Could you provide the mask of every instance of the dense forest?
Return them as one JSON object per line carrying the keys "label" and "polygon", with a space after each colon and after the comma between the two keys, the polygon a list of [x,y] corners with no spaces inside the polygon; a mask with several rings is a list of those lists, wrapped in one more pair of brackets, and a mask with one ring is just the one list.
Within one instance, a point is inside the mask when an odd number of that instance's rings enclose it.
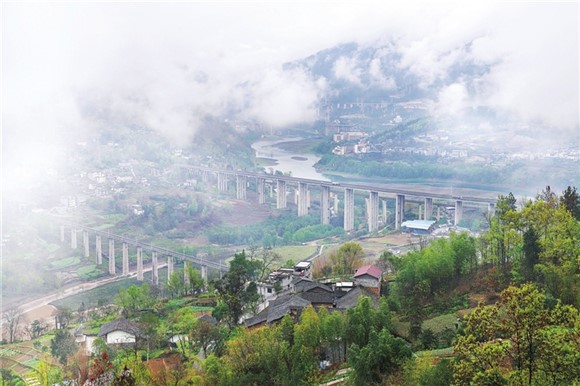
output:
{"label": "dense forest", "polygon": [[[206,286],[196,269],[189,267],[189,273],[175,272],[163,297],[158,289],[145,284],[120,291],[114,305],[90,310],[60,310],[61,330],[48,331],[37,321],[27,327],[28,335],[43,354],[33,371],[43,386],[78,378],[83,385],[313,385],[339,378],[344,384],[361,385],[571,385],[580,383],[580,198],[575,188],[569,187],[559,196],[547,188],[533,200],[518,203],[512,193],[499,197],[495,215],[488,217],[489,231],[476,237],[465,233],[454,233],[401,256],[385,251],[374,264],[385,269],[380,297],[361,296],[352,308],[340,310],[327,307],[305,306],[300,312],[287,314],[277,322],[249,328],[239,322],[256,314],[260,300],[256,285],[271,264],[267,257],[239,252],[230,263],[230,272]],[[142,333],[133,346],[107,345],[101,338],[96,341],[97,351],[91,357],[80,352],[69,327],[82,325],[92,332],[121,316],[139,325]],[[329,261],[331,265],[325,274],[339,276],[363,263],[360,245],[349,241]],[[2,370],[3,384],[23,384],[13,372]],[[22,339],[15,330],[6,344]],[[151,364],[156,360],[165,363],[160,370]],[[171,335],[180,338],[173,344],[167,340]],[[211,314],[200,319],[200,311]]]}

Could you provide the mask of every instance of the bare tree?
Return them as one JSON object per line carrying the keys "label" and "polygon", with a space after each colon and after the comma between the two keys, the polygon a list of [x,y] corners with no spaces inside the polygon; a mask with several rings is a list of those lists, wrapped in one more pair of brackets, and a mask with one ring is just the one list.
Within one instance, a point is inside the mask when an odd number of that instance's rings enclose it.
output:
{"label": "bare tree", "polygon": [[4,319],[6,327],[6,331],[8,335],[8,343],[13,343],[17,338],[19,333],[20,325],[22,318],[22,312],[19,307],[15,306],[10,306],[3,314]]}

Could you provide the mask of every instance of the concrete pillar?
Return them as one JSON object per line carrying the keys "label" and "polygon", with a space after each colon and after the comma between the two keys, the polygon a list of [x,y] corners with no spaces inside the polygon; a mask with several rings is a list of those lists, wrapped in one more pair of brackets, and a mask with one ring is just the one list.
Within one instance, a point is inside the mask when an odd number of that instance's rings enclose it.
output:
{"label": "concrete pillar", "polygon": [[60,228],[60,239],[63,244],[65,240],[65,229],[64,225],[61,225]]}
{"label": "concrete pillar", "polygon": [[369,234],[370,233],[376,232],[378,229],[378,205],[379,197],[378,192],[371,191],[369,195],[367,209],[367,216]]}
{"label": "concrete pillar", "polygon": [[287,205],[286,198],[286,181],[282,180],[276,180],[277,188],[277,209],[285,209]]}
{"label": "concrete pillar", "polygon": [[418,220],[422,220],[423,211],[423,207],[420,203],[418,207]]}
{"label": "concrete pillar", "polygon": [[455,225],[457,226],[462,219],[463,215],[463,201],[460,200],[456,200],[455,207]]}
{"label": "concrete pillar", "polygon": [[89,235],[88,231],[83,230],[83,241],[84,253],[84,257],[88,258],[90,256],[89,245]]}
{"label": "concrete pillar", "polygon": [[154,251],[152,253],[152,281],[154,285],[158,285],[159,283],[158,263],[158,253]]}
{"label": "concrete pillar", "polygon": [[432,218],[433,206],[433,199],[429,197],[426,197],[424,201],[425,208],[424,213],[424,218],[425,220],[429,220]]}
{"label": "concrete pillar", "polygon": [[167,259],[167,276],[168,282],[174,270],[174,260],[173,256],[168,256]]}
{"label": "concrete pillar", "polygon": [[228,190],[228,175],[224,173],[218,173],[218,191],[221,192],[227,192]]}
{"label": "concrete pillar", "polygon": [[383,199],[381,203],[382,203],[382,220],[385,227],[387,226],[388,215],[387,214],[387,200],[385,199]]}
{"label": "concrete pillar", "polygon": [[300,182],[298,188],[299,195],[298,198],[298,216],[304,216],[308,214],[308,187],[306,183]]}
{"label": "concrete pillar", "polygon": [[348,232],[354,230],[354,190],[349,188],[345,188],[344,198],[345,202],[344,203],[344,230]]}
{"label": "concrete pillar", "polygon": [[184,282],[184,286],[185,288],[189,288],[190,283],[189,272],[189,266],[190,262],[186,260],[184,260],[184,265],[183,272],[184,276],[183,278]]}
{"label": "concrete pillar", "polygon": [[128,244],[124,242],[122,245],[122,275],[125,276],[129,275],[129,257]]}
{"label": "concrete pillar", "polygon": [[335,193],[331,193],[331,196],[333,200],[333,210],[336,215],[338,213],[339,205],[339,199],[337,194]]}
{"label": "concrete pillar", "polygon": [[204,184],[208,182],[209,178],[209,172],[205,171],[201,171],[201,179]]}
{"label": "concrete pillar", "polygon": [[437,213],[436,218],[437,222],[439,222],[441,217],[441,208],[439,205],[437,208]]}
{"label": "concrete pillar", "polygon": [[203,265],[201,267],[201,277],[203,280],[206,286],[207,286],[208,282],[208,270],[207,266]]}
{"label": "concrete pillar", "polygon": [[323,186],[325,185],[321,186],[320,204],[321,212],[321,223],[324,224],[329,224],[330,222],[330,187],[328,186]]}
{"label": "concrete pillar", "polygon": [[238,200],[245,200],[247,196],[247,185],[246,176],[244,175],[236,175],[236,195]]}
{"label": "concrete pillar", "polygon": [[71,247],[72,249],[76,249],[77,247],[77,233],[75,228],[71,229]]}
{"label": "concrete pillar", "polygon": [[257,177],[256,181],[257,187],[258,203],[261,204],[265,204],[265,198],[264,191],[265,179]]}
{"label": "concrete pillar", "polygon": [[109,239],[109,274],[114,275],[116,274],[115,257],[115,248],[114,239]]}
{"label": "concrete pillar", "polygon": [[397,194],[396,197],[395,221],[395,229],[400,230],[402,222],[404,221],[405,198],[405,196],[401,194]]}
{"label": "concrete pillar", "polygon": [[490,216],[494,216],[495,214],[495,204],[493,203],[489,203],[488,206],[488,213]]}
{"label": "concrete pillar", "polygon": [[102,263],[102,246],[101,237],[100,235],[96,235],[95,243],[96,245],[96,263],[97,265],[101,265]]}
{"label": "concrete pillar", "polygon": [[142,248],[138,246],[137,249],[137,280],[142,281],[143,281],[143,263]]}

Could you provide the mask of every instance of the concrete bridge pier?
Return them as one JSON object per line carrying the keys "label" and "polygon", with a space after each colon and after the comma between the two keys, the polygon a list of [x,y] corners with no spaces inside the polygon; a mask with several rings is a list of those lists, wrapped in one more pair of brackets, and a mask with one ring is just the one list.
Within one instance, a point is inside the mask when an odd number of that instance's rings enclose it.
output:
{"label": "concrete bridge pier", "polygon": [[71,229],[71,249],[76,249],[77,247],[77,233],[75,228]]}
{"label": "concrete bridge pier", "polygon": [[101,237],[100,235],[96,235],[95,241],[96,257],[96,263],[97,265],[101,265],[102,263],[102,246]]}
{"label": "concrete bridge pier", "polygon": [[378,208],[379,194],[375,191],[371,191],[369,195],[367,209],[368,228],[370,233],[376,232],[378,229]]}
{"label": "concrete bridge pier", "polygon": [[174,260],[173,256],[168,256],[167,259],[167,278],[169,282],[169,280],[174,271]]}
{"label": "concrete bridge pier", "polygon": [[387,201],[388,200],[385,199],[381,200],[382,208],[382,220],[385,227],[387,226],[388,215],[387,212]]}
{"label": "concrete bridge pier", "polygon": [[238,200],[245,200],[247,196],[247,183],[246,176],[244,175],[236,175],[236,195]]}
{"label": "concrete bridge pier", "polygon": [[489,203],[488,206],[488,214],[491,216],[495,215],[495,204],[493,203]]}
{"label": "concrete bridge pier", "polygon": [[204,170],[205,171],[201,171],[201,179],[204,184],[206,184],[208,182],[209,178],[209,172]]}
{"label": "concrete bridge pier", "polygon": [[298,198],[298,216],[304,216],[308,214],[308,187],[306,183],[299,182],[298,191],[299,195]]}
{"label": "concrete bridge pier", "polygon": [[142,247],[137,247],[137,280],[142,281],[143,281],[143,264]]}
{"label": "concrete bridge pier", "polygon": [[277,209],[284,209],[287,207],[286,188],[286,181],[282,180],[276,180],[277,188]]}
{"label": "concrete bridge pier", "polygon": [[189,269],[189,261],[185,260],[184,261],[183,270],[183,274],[184,286],[187,288],[189,288],[190,284]]}
{"label": "concrete bridge pier", "polygon": [[462,219],[463,215],[463,201],[460,200],[456,200],[455,207],[455,225],[457,226]]}
{"label": "concrete bridge pier", "polygon": [[265,204],[265,198],[264,191],[265,179],[257,177],[256,180],[257,191],[258,199],[258,203],[261,204]]}
{"label": "concrete bridge pier", "polygon": [[354,230],[354,190],[350,188],[345,188],[344,198],[345,202],[344,203],[344,230],[348,232]]}
{"label": "concrete bridge pier", "polygon": [[207,266],[203,265],[201,267],[201,278],[202,278],[204,282],[206,287],[207,287],[208,281],[208,270]]}
{"label": "concrete bridge pier", "polygon": [[157,286],[159,283],[158,261],[158,253],[154,251],[152,253],[152,280],[153,284]]}
{"label": "concrete bridge pier", "polygon": [[218,173],[218,191],[221,192],[227,192],[228,190],[228,175],[224,173]]}
{"label": "concrete bridge pier", "polygon": [[109,274],[114,275],[116,274],[115,255],[115,246],[114,239],[109,239]]}
{"label": "concrete bridge pier", "polygon": [[419,204],[418,207],[418,220],[422,220],[423,219],[422,216],[424,216],[423,208],[422,204]]}
{"label": "concrete bridge pier", "polygon": [[129,275],[129,257],[128,244],[124,242],[122,245],[122,275],[125,276]]}
{"label": "concrete bridge pier", "polygon": [[433,208],[433,199],[429,197],[426,197],[424,201],[424,218],[425,220],[429,220],[432,218]]}
{"label": "concrete bridge pier", "polygon": [[321,223],[324,224],[329,224],[330,222],[330,187],[328,186],[323,186],[325,185],[321,186],[320,204],[321,212]]}
{"label": "concrete bridge pier", "polygon": [[333,208],[334,213],[337,214],[339,209],[339,199],[337,194],[331,192],[331,196]]}
{"label": "concrete bridge pier", "polygon": [[84,257],[87,258],[90,256],[89,245],[89,235],[88,231],[83,231],[83,241]]}
{"label": "concrete bridge pier", "polygon": [[398,231],[399,230],[401,229],[401,225],[404,220],[405,198],[405,196],[401,194],[397,194],[396,197],[395,221],[395,227]]}

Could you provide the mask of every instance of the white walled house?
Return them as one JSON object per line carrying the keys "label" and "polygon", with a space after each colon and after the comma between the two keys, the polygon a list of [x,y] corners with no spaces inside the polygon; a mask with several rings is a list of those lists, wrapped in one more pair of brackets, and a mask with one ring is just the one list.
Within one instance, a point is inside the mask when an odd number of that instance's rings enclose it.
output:
{"label": "white walled house", "polygon": [[99,331],[98,336],[105,340],[106,344],[131,344],[135,343],[141,332],[139,326],[135,323],[123,318],[120,318],[103,325]]}

